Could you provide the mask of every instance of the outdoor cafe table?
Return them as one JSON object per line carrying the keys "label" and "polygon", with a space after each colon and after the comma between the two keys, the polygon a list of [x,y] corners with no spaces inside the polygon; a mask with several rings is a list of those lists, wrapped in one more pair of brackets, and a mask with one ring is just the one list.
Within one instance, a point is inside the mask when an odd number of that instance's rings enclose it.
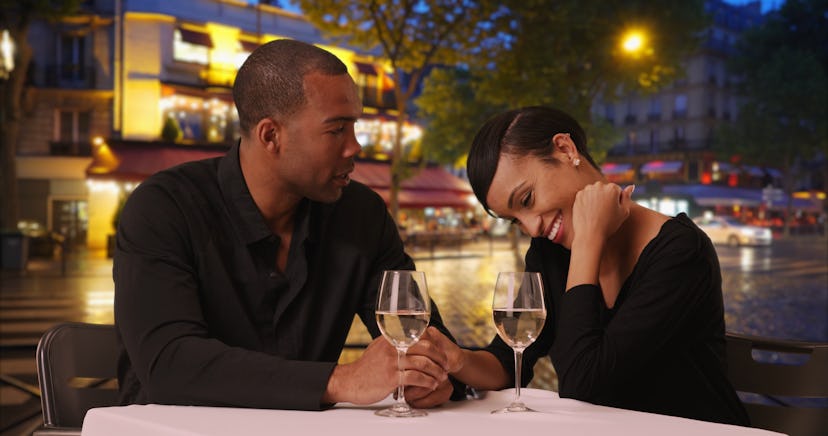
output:
{"label": "outdoor cafe table", "polygon": [[176,435],[274,435],[280,434],[325,435],[358,434],[362,436],[382,435],[386,436],[459,434],[464,431],[467,436],[548,435],[562,436],[653,435],[679,436],[684,435],[770,435],[779,434],[761,430],[600,406],[569,399],[560,399],[555,392],[535,389],[521,389],[522,401],[540,413],[490,414],[491,410],[507,405],[512,400],[513,390],[489,392],[482,399],[448,403],[438,408],[428,410],[428,416],[416,418],[389,418],[374,415],[374,411],[392,404],[391,398],[370,406],[342,404],[325,411],[301,411],[158,405],[135,405],[92,409],[87,413],[82,430],[82,436],[141,435],[169,436]]}

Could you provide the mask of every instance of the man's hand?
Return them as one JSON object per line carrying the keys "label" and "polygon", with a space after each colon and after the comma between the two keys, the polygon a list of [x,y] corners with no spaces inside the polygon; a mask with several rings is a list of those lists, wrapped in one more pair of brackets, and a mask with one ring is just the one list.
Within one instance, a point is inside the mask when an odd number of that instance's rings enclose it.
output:
{"label": "man's hand", "polygon": [[[326,391],[322,399],[322,403],[350,402],[356,404],[371,404],[381,400],[396,389],[400,380],[400,373],[398,369],[396,349],[385,338],[379,337],[372,341],[358,360],[352,363],[336,366],[329,379]],[[400,360],[400,366],[403,370],[402,381],[405,386],[431,392],[440,390],[441,384],[447,381],[447,374],[442,365],[446,357],[437,348],[425,342],[410,348],[409,353]],[[424,397],[415,392],[414,394],[417,399]]]}

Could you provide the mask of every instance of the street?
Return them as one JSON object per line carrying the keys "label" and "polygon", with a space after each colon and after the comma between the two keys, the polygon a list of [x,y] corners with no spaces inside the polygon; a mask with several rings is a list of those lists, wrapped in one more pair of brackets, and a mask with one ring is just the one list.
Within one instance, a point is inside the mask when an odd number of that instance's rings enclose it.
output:
{"label": "street", "polygon": [[[3,381],[0,391],[0,435],[28,434],[39,422],[40,400],[32,394],[37,387],[34,359],[35,347],[40,336],[51,325],[63,321],[80,321],[98,323],[113,323],[111,261],[102,254],[77,251],[68,255],[65,276],[61,274],[60,263],[54,261],[32,260],[26,272],[3,271],[0,298],[0,365]],[[775,240],[771,247],[734,247],[717,246],[722,272],[727,327],[729,331],[779,338],[828,342],[828,245],[825,238],[800,236]],[[491,298],[494,282],[498,271],[515,269],[514,259],[507,240],[483,241],[456,246],[437,247],[433,252],[427,248],[411,248],[409,252],[415,260],[418,269],[426,272],[430,291],[447,325],[461,345],[468,347],[485,346],[495,333],[491,319]],[[532,387],[556,389],[556,379],[548,358],[538,363]],[[347,342],[351,344],[366,344],[371,338],[356,319]],[[351,361],[359,355],[360,349],[345,349],[341,362]],[[528,239],[522,239],[521,252],[528,248]]]}

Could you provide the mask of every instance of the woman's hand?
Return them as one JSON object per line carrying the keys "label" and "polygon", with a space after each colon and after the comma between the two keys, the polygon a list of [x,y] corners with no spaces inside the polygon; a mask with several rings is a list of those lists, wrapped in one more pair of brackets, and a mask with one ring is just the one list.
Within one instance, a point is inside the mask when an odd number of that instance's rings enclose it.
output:
{"label": "woman's hand", "polygon": [[[634,189],[634,184],[622,190],[618,185],[604,182],[596,182],[585,187],[577,193],[573,209],[572,223],[574,235],[571,251],[570,264],[566,287],[567,291],[577,286],[585,284],[599,285],[599,275],[601,258],[608,238],[615,233],[629,216],[631,204],[631,195]],[[610,295],[604,294],[606,307],[613,307],[616,295]]]}
{"label": "woman's hand", "polygon": [[573,214],[572,223],[574,231],[574,239],[587,240],[602,245],[613,234],[614,234],[630,214],[631,196],[634,189],[634,184],[622,189],[617,184],[598,181],[585,187],[577,193],[573,207]]}
{"label": "woman's hand", "polygon": [[462,366],[463,350],[434,327],[430,326],[415,345],[410,348],[407,353],[407,358],[416,358],[427,357],[429,361],[438,363],[444,373],[439,385],[434,389],[415,386],[405,386],[405,398],[408,403],[417,408],[431,408],[444,403],[449,400],[453,391],[453,386],[447,376],[451,369],[457,370]]}
{"label": "woman's hand", "polygon": [[[430,356],[434,360],[440,362],[443,367],[449,374],[457,372],[463,368],[465,357],[463,351],[459,346],[444,335],[435,327],[429,326],[418,342],[408,350],[408,354],[425,354]],[[440,360],[431,355],[440,356]],[[424,352],[429,349],[431,352]]]}

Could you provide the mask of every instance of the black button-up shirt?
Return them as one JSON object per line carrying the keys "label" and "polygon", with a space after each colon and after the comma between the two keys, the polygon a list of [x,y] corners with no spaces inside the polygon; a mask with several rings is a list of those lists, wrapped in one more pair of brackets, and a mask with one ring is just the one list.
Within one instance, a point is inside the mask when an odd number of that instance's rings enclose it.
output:
{"label": "black button-up shirt", "polygon": [[[340,200],[329,205],[305,200],[300,206],[284,273],[276,270],[276,253],[280,239],[272,233],[250,195],[240,169],[238,143],[223,157],[188,163],[161,172],[147,179],[129,197],[120,219],[113,272],[115,283],[115,319],[123,349],[118,369],[122,403],[155,403],[298,409],[319,409],[327,381],[341,351],[355,314],[359,316],[374,338],[380,334],[374,314],[378,284],[383,270],[415,268],[412,259],[406,254],[395,225],[381,197],[356,181],[346,187]],[[432,324],[446,332],[436,307],[432,306]]]}

